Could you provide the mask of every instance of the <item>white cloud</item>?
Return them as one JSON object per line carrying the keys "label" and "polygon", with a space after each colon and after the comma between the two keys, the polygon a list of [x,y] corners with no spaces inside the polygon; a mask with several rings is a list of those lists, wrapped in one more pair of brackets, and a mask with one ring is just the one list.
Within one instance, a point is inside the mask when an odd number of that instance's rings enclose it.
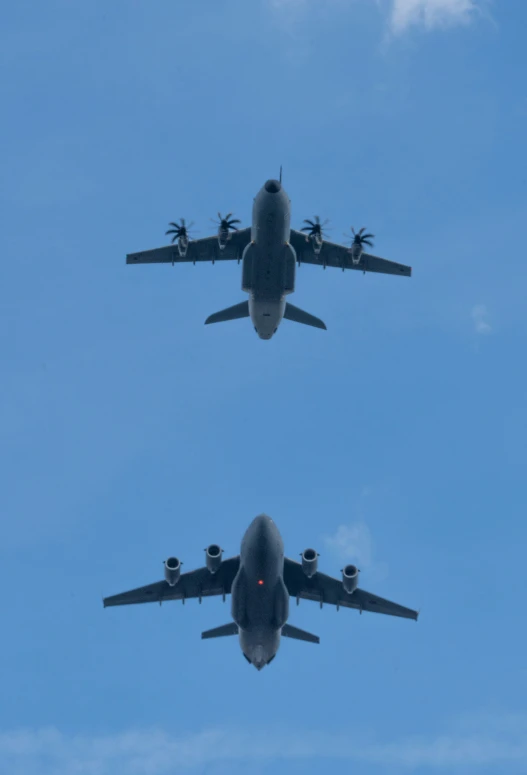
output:
{"label": "white cloud", "polygon": [[162,730],[132,730],[109,736],[67,736],[54,729],[16,731],[0,733],[0,772],[26,775],[116,775],[166,775],[194,773],[209,764],[220,768],[223,764],[248,766],[266,762],[310,760],[317,757],[331,761],[377,764],[379,772],[386,772],[387,767],[411,771],[417,768],[451,771],[455,768],[493,766],[512,772],[516,769],[524,772],[527,765],[527,715],[505,715],[497,717],[476,716],[437,736],[417,737],[388,741],[350,734],[350,730],[329,734],[312,729],[255,728],[243,731],[220,728],[199,733],[174,735]]}
{"label": "white cloud", "polygon": [[367,570],[369,582],[382,582],[388,575],[389,569],[387,564],[374,560],[373,551],[373,543],[370,529],[362,519],[347,525],[340,525],[332,536],[325,536],[324,541],[328,549],[343,563],[353,562],[361,571]]}
{"label": "white cloud", "polygon": [[[376,5],[387,10],[390,30],[396,34],[402,33],[413,26],[421,26],[428,30],[438,27],[447,27],[469,23],[478,12],[482,13],[489,0],[362,0]],[[294,11],[305,10],[314,5],[320,6],[321,0],[268,0],[271,7],[281,11]],[[325,0],[325,6],[334,6],[345,4],[346,0]],[[347,0],[347,4],[357,3],[359,0]]]}
{"label": "white cloud", "polygon": [[484,335],[489,333],[493,330],[487,320],[488,316],[488,312],[485,305],[480,304],[473,307],[471,311],[471,315],[476,333]]}
{"label": "white cloud", "polygon": [[350,525],[340,525],[335,533],[331,536],[325,537],[325,542],[328,548],[336,554],[343,562],[350,561],[356,562],[360,566],[369,568],[372,564],[372,544],[371,533],[366,523],[361,520]]}
{"label": "white cloud", "polygon": [[401,32],[413,25],[422,25],[429,30],[434,27],[468,23],[478,8],[478,3],[474,0],[393,0],[390,23],[394,32]]}

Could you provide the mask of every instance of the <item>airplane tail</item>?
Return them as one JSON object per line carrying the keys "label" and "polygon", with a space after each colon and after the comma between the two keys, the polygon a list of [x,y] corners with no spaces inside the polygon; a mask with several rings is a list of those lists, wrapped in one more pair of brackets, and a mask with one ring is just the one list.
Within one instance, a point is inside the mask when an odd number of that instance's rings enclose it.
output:
{"label": "airplane tail", "polygon": [[213,314],[206,319],[205,324],[209,324],[227,321],[242,318],[249,317],[249,305],[248,300],[235,305]]}
{"label": "airplane tail", "polygon": [[320,644],[320,639],[319,637],[301,629],[295,627],[289,624],[285,624],[282,628],[282,636],[313,643]]}
{"label": "airplane tail", "polygon": [[327,330],[326,326],[322,320],[304,311],[288,302],[285,307],[284,318],[296,322],[314,327],[325,330]]}
{"label": "airplane tail", "polygon": [[227,636],[236,635],[238,634],[238,626],[233,622],[229,622],[229,623],[206,631],[202,632],[201,639],[207,639]]}

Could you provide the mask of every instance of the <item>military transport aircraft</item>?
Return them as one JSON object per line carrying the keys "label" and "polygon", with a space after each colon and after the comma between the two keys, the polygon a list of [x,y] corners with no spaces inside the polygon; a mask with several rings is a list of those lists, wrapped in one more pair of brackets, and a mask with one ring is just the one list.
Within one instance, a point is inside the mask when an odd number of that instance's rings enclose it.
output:
{"label": "military transport aircraft", "polygon": [[363,245],[372,246],[371,236],[362,228],[356,234],[354,229],[350,247],[325,241],[324,225],[317,216],[314,220],[306,219],[300,232],[290,228],[291,203],[280,180],[269,179],[254,199],[251,228],[240,229],[234,224],[241,223],[230,214],[224,217],[219,214],[217,235],[193,240],[189,236],[190,225],[182,218],[179,223],[171,223],[167,234],[172,234],[172,245],[127,255],[127,264],[193,262],[227,260],[242,261],[242,290],[249,294],[249,299],[209,316],[205,324],[250,317],[260,339],[270,340],[283,318],[326,330],[323,321],[287,302],[284,298],[295,291],[295,263],[305,263],[349,269],[407,276],[411,276],[411,267],[389,261],[364,252]]}
{"label": "military transport aircraft", "polygon": [[274,659],[282,636],[319,644],[319,637],[288,624],[290,597],[316,601],[322,607],[324,603],[353,609],[380,613],[417,620],[418,613],[358,588],[358,568],[348,564],[342,571],[342,581],[317,572],[318,554],[312,549],[307,549],[301,554],[301,564],[284,557],[283,541],[273,520],[264,514],[253,519],[242,541],[240,555],[223,561],[220,546],[212,544],[206,550],[206,566],[181,575],[181,562],[173,556],[165,561],[165,580],[103,599],[104,607],[153,602],[198,598],[200,603],[203,597],[231,594],[231,613],[233,621],[202,633],[202,639],[238,635],[242,651],[248,662],[260,670]]}

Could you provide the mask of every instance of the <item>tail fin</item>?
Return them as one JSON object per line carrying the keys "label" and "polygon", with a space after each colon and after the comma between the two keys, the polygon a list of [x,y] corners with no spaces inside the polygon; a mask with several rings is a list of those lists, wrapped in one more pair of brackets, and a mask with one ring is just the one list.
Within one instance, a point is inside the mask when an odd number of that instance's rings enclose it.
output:
{"label": "tail fin", "polygon": [[219,637],[229,636],[238,634],[238,626],[233,622],[229,623],[221,626],[202,632],[202,639],[207,639]]}
{"label": "tail fin", "polygon": [[282,628],[282,636],[313,643],[319,644],[321,639],[317,636],[288,624],[285,624]]}
{"label": "tail fin", "polygon": [[240,303],[213,314],[206,319],[205,324],[209,324],[242,318],[249,317],[249,307],[248,300]]}
{"label": "tail fin", "polygon": [[289,320],[314,327],[325,330],[327,330],[326,326],[322,320],[312,315],[289,303],[286,303],[284,315],[284,318]]}

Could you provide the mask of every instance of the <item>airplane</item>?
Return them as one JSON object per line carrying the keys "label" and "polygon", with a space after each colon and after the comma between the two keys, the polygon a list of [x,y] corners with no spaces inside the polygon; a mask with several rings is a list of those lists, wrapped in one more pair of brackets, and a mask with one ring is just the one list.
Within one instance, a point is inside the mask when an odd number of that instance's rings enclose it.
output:
{"label": "airplane", "polygon": [[173,222],[166,234],[172,234],[172,244],[155,249],[128,254],[126,264],[177,263],[228,260],[242,261],[242,290],[249,294],[249,299],[211,315],[206,319],[205,324],[250,317],[256,332],[262,340],[271,340],[283,318],[325,330],[326,326],[323,321],[286,301],[286,296],[294,292],[296,267],[304,263],[347,269],[406,276],[411,276],[411,267],[380,258],[364,251],[364,245],[372,246],[372,234],[365,234],[364,228],[353,234],[351,247],[326,241],[324,231],[325,222],[321,224],[319,218],[304,220],[306,225],[299,231],[290,228],[291,203],[282,185],[282,174],[280,169],[280,180],[268,179],[254,198],[251,227],[242,229],[235,225],[241,222],[230,213],[223,218],[218,212],[218,235],[192,240],[190,236],[190,225],[182,218],[179,223]]}
{"label": "airplane", "polygon": [[384,614],[417,620],[418,612],[381,598],[358,587],[359,570],[353,565],[346,565],[342,571],[342,581],[318,572],[318,553],[312,549],[306,549],[301,555],[301,563],[285,558],[283,542],[276,525],[269,516],[262,514],[252,521],[242,540],[240,555],[222,560],[223,550],[214,543],[206,547],[206,566],[181,575],[181,564],[178,558],[170,557],[164,563],[165,579],[103,600],[104,607],[175,600],[198,599],[201,604],[203,597],[231,595],[231,622],[202,633],[202,639],[238,635],[241,649],[247,661],[259,671],[273,660],[279,648],[281,636],[313,643],[320,643],[319,637],[289,624],[289,598],[304,599],[334,605],[338,611],[341,607]]}

